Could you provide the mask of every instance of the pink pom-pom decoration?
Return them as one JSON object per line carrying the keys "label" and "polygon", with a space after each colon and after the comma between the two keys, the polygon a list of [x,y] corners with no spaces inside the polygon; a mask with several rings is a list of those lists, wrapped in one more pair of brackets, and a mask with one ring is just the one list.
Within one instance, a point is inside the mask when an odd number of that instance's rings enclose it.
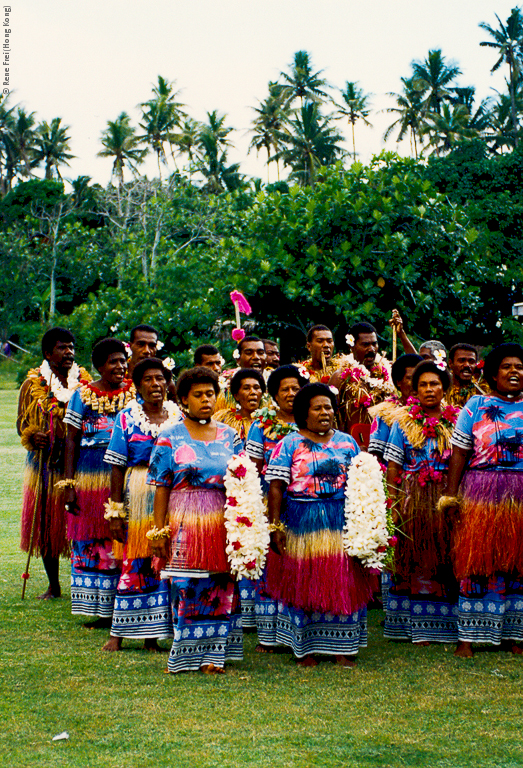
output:
{"label": "pink pom-pom decoration", "polygon": [[238,306],[239,311],[247,315],[251,314],[251,307],[246,299],[241,292],[234,290],[230,294],[231,301]]}
{"label": "pink pom-pom decoration", "polygon": [[28,572],[24,572],[21,578],[24,580],[26,580],[30,578],[30,574]]}
{"label": "pink pom-pom decoration", "polygon": [[246,335],[244,330],[240,328],[237,328],[233,329],[231,334],[233,339],[237,342],[240,342],[245,336]]}

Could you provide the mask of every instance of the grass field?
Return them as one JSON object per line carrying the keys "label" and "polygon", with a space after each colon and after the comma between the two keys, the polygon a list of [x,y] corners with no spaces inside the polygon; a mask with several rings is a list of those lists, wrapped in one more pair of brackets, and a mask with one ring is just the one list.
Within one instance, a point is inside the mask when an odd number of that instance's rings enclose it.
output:
{"label": "grass field", "polygon": [[[24,453],[14,431],[16,391],[0,391],[1,558],[0,563],[2,692],[0,700],[0,765],[15,768],[55,768],[63,766],[113,768],[204,768],[341,766],[363,768],[414,766],[418,768],[465,767],[520,768],[523,764],[523,658],[495,652],[481,651],[471,660],[455,660],[450,645],[416,649],[408,644],[386,642],[382,637],[380,610],[370,612],[369,648],[361,653],[358,669],[351,670],[324,663],[313,669],[298,669],[286,653],[264,657],[254,653],[255,636],[245,636],[245,661],[230,667],[226,676],[211,678],[198,674],[164,675],[165,656],[148,655],[128,640],[122,653],[108,654],[100,651],[108,631],[84,629],[81,617],[71,617],[68,598],[44,604],[34,599],[47,586],[40,561],[33,561],[25,602],[20,599],[25,557],[18,549],[19,506]],[[68,563],[62,562],[62,586],[67,596]],[[51,742],[53,735],[68,731],[69,741]]]}

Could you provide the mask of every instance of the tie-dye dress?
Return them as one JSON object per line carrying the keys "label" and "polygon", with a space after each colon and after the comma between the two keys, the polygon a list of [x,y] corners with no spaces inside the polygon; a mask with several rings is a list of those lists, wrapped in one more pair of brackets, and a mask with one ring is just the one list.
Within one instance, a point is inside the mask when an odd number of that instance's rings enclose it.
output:
{"label": "tie-dye dress", "polygon": [[369,576],[358,560],[347,556],[343,549],[342,533],[345,520],[344,495],[348,468],[353,457],[360,452],[356,442],[349,435],[336,431],[327,443],[316,443],[297,433],[289,434],[274,448],[265,477],[267,481],[283,481],[288,488],[281,511],[281,519],[287,528],[286,550],[283,555],[270,554],[267,572],[268,592],[279,600],[276,641],[290,647],[297,658],[313,654],[354,655],[367,644],[366,606],[372,595]]}
{"label": "tie-dye dress", "polygon": [[[118,583],[111,629],[111,636],[134,639],[147,638],[159,639],[173,636],[168,581],[159,579],[153,570],[149,543],[145,535],[152,525],[154,492],[151,486],[146,485],[147,470],[155,439],[151,434],[145,434],[133,418],[132,407],[128,406],[117,415],[109,445],[105,454],[106,463],[126,469],[124,484],[124,508],[127,514],[126,531],[126,542],[119,557],[122,561],[122,572]],[[113,551],[122,546],[114,542]]]}
{"label": "tie-dye dress", "polygon": [[460,580],[458,631],[459,641],[499,645],[504,640],[523,641],[523,401],[509,402],[493,395],[472,397],[465,405],[458,418],[452,439],[453,445],[471,453],[461,485],[460,492],[463,499],[454,531],[452,553],[456,577]]}
{"label": "tie-dye dress", "polygon": [[164,571],[171,581],[171,601],[174,626],[174,638],[168,661],[169,672],[196,670],[209,663],[222,668],[226,662],[243,658],[241,616],[237,581],[231,576],[225,550],[226,540],[224,521],[224,478],[228,462],[234,453],[238,453],[241,447],[236,432],[225,424],[217,423],[216,439],[208,442],[192,439],[185,424],[181,423],[170,428],[161,433],[152,452],[147,480],[148,484],[171,489],[167,519],[172,532],[169,560]]}

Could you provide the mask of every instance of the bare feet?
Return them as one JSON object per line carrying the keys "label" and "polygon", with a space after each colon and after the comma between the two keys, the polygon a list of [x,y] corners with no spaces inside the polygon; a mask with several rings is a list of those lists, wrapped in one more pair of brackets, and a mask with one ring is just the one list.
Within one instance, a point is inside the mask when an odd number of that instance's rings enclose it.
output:
{"label": "bare feet", "polygon": [[345,667],[349,668],[353,668],[357,666],[355,656],[335,655],[336,664]]}
{"label": "bare feet", "polygon": [[58,591],[58,593],[53,592],[50,586],[42,595],[38,595],[36,599],[41,600],[49,600],[59,598],[61,597],[61,591]]}
{"label": "bare feet", "polygon": [[201,672],[206,675],[212,675],[225,674],[225,669],[217,666],[211,663],[209,664],[203,665],[199,668]]}
{"label": "bare feet", "polygon": [[428,641],[420,641],[418,642],[413,642],[413,646],[414,645],[418,647],[426,647],[430,646],[430,642]]}
{"label": "bare feet", "polygon": [[501,643],[500,649],[505,652],[510,652],[514,654],[519,655],[523,654],[523,649],[518,645],[516,641],[512,640],[508,640]]}
{"label": "bare feet", "polygon": [[457,647],[454,653],[455,656],[463,658],[473,658],[473,652],[472,647],[470,642],[459,641]]}
{"label": "bare feet", "polygon": [[153,653],[159,653],[168,652],[169,649],[165,648],[161,648],[158,644],[156,639],[149,638],[144,640],[144,650]]}
{"label": "bare feet", "polygon": [[255,652],[266,654],[271,654],[275,653],[275,649],[269,646],[260,643],[258,644],[257,644],[255,648]]}
{"label": "bare feet", "polygon": [[312,656],[311,655],[307,655],[301,659],[297,659],[297,665],[303,667],[314,667],[318,665],[318,661]]}
{"label": "bare feet", "polygon": [[118,637],[110,636],[110,638],[107,642],[102,648],[103,651],[110,651],[108,652],[120,651],[122,647],[122,638]]}

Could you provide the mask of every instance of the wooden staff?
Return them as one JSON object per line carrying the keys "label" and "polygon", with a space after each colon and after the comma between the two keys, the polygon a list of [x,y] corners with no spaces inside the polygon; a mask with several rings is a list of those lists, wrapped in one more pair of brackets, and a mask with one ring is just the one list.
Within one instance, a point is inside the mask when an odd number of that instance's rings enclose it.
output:
{"label": "wooden staff", "polygon": [[[40,502],[42,498],[43,472],[44,458],[44,448],[39,448],[39,458],[37,482],[31,528],[28,554],[25,571],[22,575],[23,584],[22,589],[21,599],[24,600],[26,591],[27,581],[29,577],[29,568],[34,540],[34,536],[36,524],[36,517],[39,511]],[[49,398],[49,391],[43,403],[46,403]],[[44,419],[46,420],[47,411],[44,410]],[[45,432],[45,422],[42,426]]]}
{"label": "wooden staff", "polygon": [[392,362],[396,362],[397,352],[397,330],[395,325],[392,326],[393,338],[392,360]]}

